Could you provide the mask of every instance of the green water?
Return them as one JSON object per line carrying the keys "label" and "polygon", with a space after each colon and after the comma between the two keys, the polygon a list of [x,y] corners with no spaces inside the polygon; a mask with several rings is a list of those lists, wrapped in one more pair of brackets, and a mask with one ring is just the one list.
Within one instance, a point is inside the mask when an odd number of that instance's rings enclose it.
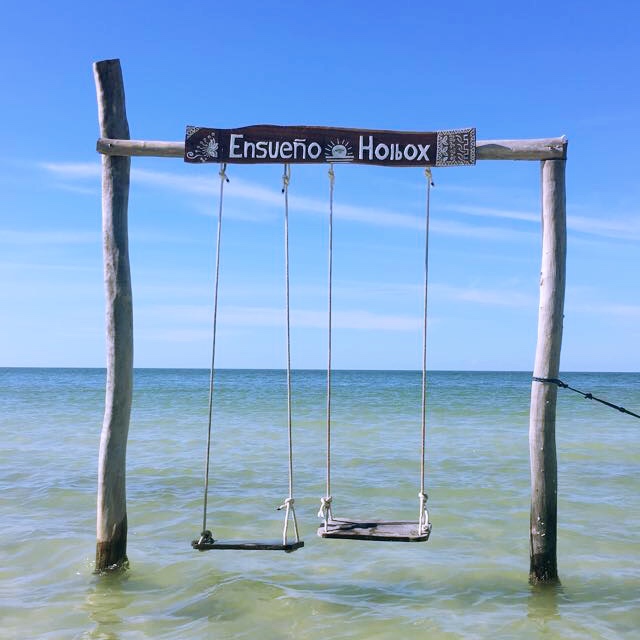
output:
{"label": "green water", "polygon": [[[326,541],[316,537],[318,501],[324,490],[324,374],[317,372],[293,372],[296,509],[306,547],[290,555],[276,552],[194,552],[189,543],[201,529],[208,376],[204,370],[137,370],[128,455],[129,572],[121,576],[94,577],[96,465],[104,395],[103,370],[0,369],[0,638],[374,638],[637,638],[640,626],[640,421],[561,390],[558,405],[559,515],[559,588],[542,590],[528,587],[528,412],[530,377],[527,373],[433,372],[429,382],[427,486],[433,533],[427,544]],[[333,495],[335,516],[393,519],[415,519],[418,505],[420,375],[412,372],[335,372],[334,395]],[[281,371],[222,371],[217,388],[208,524],[216,538],[279,538],[282,514],[275,510],[287,493],[285,377]],[[640,409],[640,374],[562,374],[572,385],[635,410]]]}

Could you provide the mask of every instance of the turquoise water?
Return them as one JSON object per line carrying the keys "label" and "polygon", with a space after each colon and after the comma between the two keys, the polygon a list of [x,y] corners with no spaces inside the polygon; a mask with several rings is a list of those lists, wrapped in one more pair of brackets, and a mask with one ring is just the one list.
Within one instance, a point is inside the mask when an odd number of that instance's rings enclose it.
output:
{"label": "turquoise water", "polygon": [[[104,398],[104,370],[0,369],[0,638],[93,638],[97,639],[180,638],[514,638],[637,638],[640,625],[640,421],[560,390],[557,429],[559,469],[559,570],[563,586],[545,591],[528,587],[528,520],[529,498],[528,425],[529,373],[433,372],[429,382],[427,486],[433,534],[426,545],[322,540],[316,536],[318,501],[324,490],[324,373],[307,371],[293,372],[296,509],[306,547],[297,552],[194,552],[188,543],[200,532],[209,373],[196,370],[137,370],[128,455],[129,572],[121,576],[94,577],[96,468]],[[420,374],[412,372],[342,372],[334,373],[333,509],[336,516],[393,519],[415,519],[419,478]],[[222,371],[218,375],[208,522],[216,538],[279,538],[282,513],[275,510],[287,493],[285,376],[283,371]],[[640,410],[640,374],[562,374],[571,385],[636,411]]]}

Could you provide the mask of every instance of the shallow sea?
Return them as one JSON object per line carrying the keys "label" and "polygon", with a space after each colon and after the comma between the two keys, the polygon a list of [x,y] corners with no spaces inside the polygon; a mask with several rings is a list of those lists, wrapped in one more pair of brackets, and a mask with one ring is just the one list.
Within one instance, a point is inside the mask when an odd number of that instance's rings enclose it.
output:
{"label": "shallow sea", "polygon": [[[294,553],[221,551],[200,553],[189,547],[202,525],[203,477],[207,421],[208,372],[199,370],[137,370],[128,452],[129,572],[116,576],[94,577],[96,468],[103,409],[105,373],[99,369],[0,369],[0,637],[61,639],[340,638],[366,639],[417,638],[640,638],[640,421],[563,390],[559,391],[557,430],[559,474],[559,569],[562,586],[549,590],[528,586],[528,528],[529,494],[528,421],[530,378],[529,373],[433,372],[429,377],[427,487],[433,532],[429,542],[411,544],[322,540],[316,536],[318,503],[324,491],[324,373],[296,370],[293,377],[294,478],[297,513],[306,547]],[[419,480],[420,374],[415,372],[340,371],[334,374],[334,420],[332,489],[335,516],[393,519],[416,518]],[[275,510],[287,493],[286,390],[284,371],[220,371],[217,378],[208,523],[216,538],[279,538],[282,513]],[[573,386],[638,412],[640,408],[640,374],[566,373],[562,377]]]}

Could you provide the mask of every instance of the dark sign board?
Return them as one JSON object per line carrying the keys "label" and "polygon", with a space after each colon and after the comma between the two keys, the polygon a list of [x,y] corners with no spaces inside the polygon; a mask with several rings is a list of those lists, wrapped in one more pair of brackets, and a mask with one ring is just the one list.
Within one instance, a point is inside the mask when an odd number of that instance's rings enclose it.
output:
{"label": "dark sign board", "polygon": [[476,132],[474,128],[433,132],[414,132],[299,126],[257,125],[233,129],[217,129],[188,126],[186,130],[185,149],[185,161],[193,163],[289,163],[351,163],[406,167],[411,166],[450,166],[475,164]]}

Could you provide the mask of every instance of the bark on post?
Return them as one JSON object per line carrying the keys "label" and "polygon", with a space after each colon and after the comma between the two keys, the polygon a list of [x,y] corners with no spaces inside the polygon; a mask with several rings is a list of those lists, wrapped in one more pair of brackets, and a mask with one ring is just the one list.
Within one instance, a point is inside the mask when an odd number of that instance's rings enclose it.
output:
{"label": "bark on post", "polygon": [[[557,468],[555,430],[557,385],[533,380],[532,384],[529,435],[531,475],[530,550],[530,570],[529,579],[532,584],[555,583],[559,582],[557,568]],[[559,372],[562,334],[566,271],[566,224],[565,159],[554,159],[541,162],[542,194],[542,257],[537,344],[534,371],[534,378],[558,378]]]}
{"label": "bark on post", "polygon": [[[102,214],[104,273],[106,298],[106,325],[107,371],[105,410],[100,445],[98,475],[96,573],[121,568],[127,565],[126,460],[126,452],[132,397],[133,349],[132,299],[128,247],[128,225],[127,221],[130,167],[130,157],[102,156]],[[123,79],[119,60],[108,60],[95,63],[93,67],[97,93],[100,133],[102,137],[129,139],[129,130],[126,115]]]}

